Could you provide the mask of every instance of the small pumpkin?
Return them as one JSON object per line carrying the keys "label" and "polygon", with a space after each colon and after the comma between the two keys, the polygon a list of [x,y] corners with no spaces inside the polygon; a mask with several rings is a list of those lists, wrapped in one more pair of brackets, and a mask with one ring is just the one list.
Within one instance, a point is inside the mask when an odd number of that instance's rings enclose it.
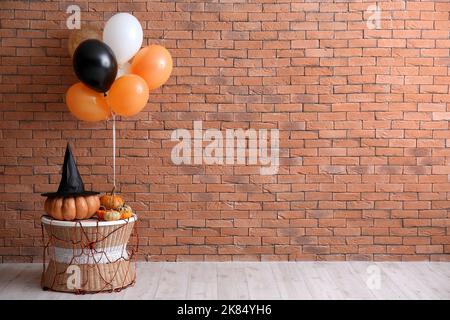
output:
{"label": "small pumpkin", "polygon": [[106,209],[102,206],[100,206],[100,207],[96,212],[97,217],[101,220],[105,219],[104,218],[104,214],[106,213]]}
{"label": "small pumpkin", "polygon": [[100,204],[106,208],[107,209],[112,209],[116,210],[120,207],[124,205],[124,201],[121,196],[120,196],[113,193],[109,194],[106,194],[100,197]]}
{"label": "small pumpkin", "polygon": [[115,210],[106,210],[106,212],[104,214],[103,219],[107,221],[113,221],[121,219],[121,213],[119,211]]}
{"label": "small pumpkin", "polygon": [[69,221],[77,219],[88,219],[92,217],[100,207],[100,201],[98,196],[92,195],[90,196],[64,197],[51,197],[47,198],[44,204],[44,208],[46,213],[52,217],[57,220],[67,220]]}
{"label": "small pumpkin", "polygon": [[117,209],[121,214],[121,219],[126,219],[130,218],[133,214],[133,212],[132,208],[128,205],[125,204],[123,205]]}

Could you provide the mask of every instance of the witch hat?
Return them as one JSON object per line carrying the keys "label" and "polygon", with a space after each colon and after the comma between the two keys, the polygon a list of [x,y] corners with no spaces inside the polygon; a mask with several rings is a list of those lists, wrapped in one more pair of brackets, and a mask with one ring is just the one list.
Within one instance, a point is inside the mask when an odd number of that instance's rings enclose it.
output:
{"label": "witch hat", "polygon": [[63,170],[62,175],[59,187],[57,192],[49,193],[43,193],[42,196],[53,197],[76,196],[86,196],[100,194],[97,192],[84,190],[84,184],[77,168],[76,163],[72,154],[71,149],[68,142],[67,145],[64,159]]}

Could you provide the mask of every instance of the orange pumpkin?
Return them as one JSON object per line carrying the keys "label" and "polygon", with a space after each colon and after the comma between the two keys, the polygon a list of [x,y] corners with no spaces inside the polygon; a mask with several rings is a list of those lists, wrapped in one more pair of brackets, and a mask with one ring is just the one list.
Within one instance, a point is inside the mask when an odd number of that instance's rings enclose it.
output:
{"label": "orange pumpkin", "polygon": [[117,209],[122,206],[123,206],[124,202],[124,200],[120,196],[113,193],[111,194],[106,194],[100,197],[100,204],[106,208],[107,209]]}
{"label": "orange pumpkin", "polygon": [[105,215],[104,213],[103,219],[107,221],[113,221],[121,219],[121,213],[116,210],[106,210]]}
{"label": "orange pumpkin", "polygon": [[121,219],[126,219],[130,218],[133,214],[132,208],[128,205],[125,204],[123,205],[117,209],[121,214]]}
{"label": "orange pumpkin", "polygon": [[91,196],[63,197],[51,197],[47,198],[44,204],[44,208],[46,213],[52,217],[57,220],[69,220],[67,221],[78,219],[88,219],[93,216],[100,206],[100,201],[98,196],[93,195]]}
{"label": "orange pumpkin", "polygon": [[106,213],[106,209],[105,208],[101,206],[96,212],[97,217],[101,220],[105,219],[104,218],[104,214]]}

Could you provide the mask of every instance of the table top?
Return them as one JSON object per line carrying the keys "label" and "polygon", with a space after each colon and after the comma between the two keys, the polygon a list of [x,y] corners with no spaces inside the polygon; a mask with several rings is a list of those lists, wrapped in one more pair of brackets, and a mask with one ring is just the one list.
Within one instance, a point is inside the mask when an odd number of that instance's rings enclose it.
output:
{"label": "table top", "polygon": [[116,225],[120,225],[137,221],[137,215],[133,213],[133,216],[128,219],[122,219],[113,221],[109,221],[99,220],[94,217],[89,219],[79,220],[67,221],[57,220],[47,215],[43,215],[41,218],[41,222],[44,224],[52,225],[56,226],[73,227],[81,226],[86,227],[107,226]]}

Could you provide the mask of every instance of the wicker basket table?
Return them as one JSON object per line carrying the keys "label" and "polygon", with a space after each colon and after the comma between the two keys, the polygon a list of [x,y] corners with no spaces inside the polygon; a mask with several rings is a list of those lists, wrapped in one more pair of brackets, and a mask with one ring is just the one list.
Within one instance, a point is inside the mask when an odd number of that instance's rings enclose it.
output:
{"label": "wicker basket table", "polygon": [[133,257],[135,253],[134,249],[130,251],[127,245],[134,228],[137,217],[135,215],[128,219],[113,221],[101,221],[94,219],[71,221],[59,221],[45,215],[41,219],[43,232],[44,246],[43,274],[41,283],[43,290],[50,290],[77,293],[95,293],[105,291],[118,291],[134,284],[136,277],[136,269]]}

